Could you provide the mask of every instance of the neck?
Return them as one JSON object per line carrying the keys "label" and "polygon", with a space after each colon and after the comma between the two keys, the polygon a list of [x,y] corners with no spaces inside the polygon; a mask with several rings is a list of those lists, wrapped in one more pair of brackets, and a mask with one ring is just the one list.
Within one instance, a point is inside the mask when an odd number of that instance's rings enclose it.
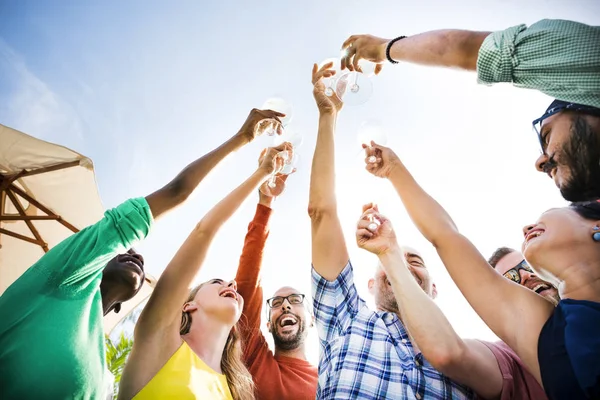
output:
{"label": "neck", "polygon": [[592,263],[580,262],[571,265],[565,269],[559,278],[561,281],[558,287],[560,296],[563,299],[585,300],[597,302],[600,302],[600,267],[597,262]]}
{"label": "neck", "polygon": [[221,369],[222,354],[226,344],[232,326],[214,318],[203,317],[199,312],[195,312],[192,318],[192,324],[188,334],[182,336],[182,338],[194,352],[201,359],[212,369],[219,374],[223,373]]}
{"label": "neck", "polygon": [[305,344],[303,342],[301,345],[294,349],[290,350],[286,350],[279,348],[275,347],[275,356],[282,356],[286,357],[299,359],[307,361]]}

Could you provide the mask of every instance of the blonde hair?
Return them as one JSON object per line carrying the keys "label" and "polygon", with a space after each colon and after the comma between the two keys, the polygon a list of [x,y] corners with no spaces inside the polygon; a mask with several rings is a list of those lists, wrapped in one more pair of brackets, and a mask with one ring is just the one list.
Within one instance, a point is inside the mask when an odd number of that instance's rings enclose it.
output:
{"label": "blonde hair", "polygon": [[[243,349],[242,342],[237,324],[232,327],[223,350],[221,361],[221,369],[227,380],[230,391],[234,400],[255,400],[254,392],[255,386],[251,375],[242,360]],[[180,335],[184,335],[190,332],[192,320],[189,312],[182,312],[182,318],[180,328]],[[191,290],[186,303],[193,300],[199,290],[204,284],[204,283]]]}

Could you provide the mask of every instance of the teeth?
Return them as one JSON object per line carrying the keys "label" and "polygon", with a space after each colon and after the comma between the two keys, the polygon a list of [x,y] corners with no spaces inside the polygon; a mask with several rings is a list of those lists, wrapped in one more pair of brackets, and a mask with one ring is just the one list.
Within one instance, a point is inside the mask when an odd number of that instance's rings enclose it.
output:
{"label": "teeth", "polygon": [[292,325],[296,323],[297,322],[295,318],[291,317],[286,317],[281,320],[280,325],[283,326],[287,324],[287,322],[291,322],[292,323],[288,325]]}
{"label": "teeth", "polygon": [[533,289],[534,292],[538,293],[548,288],[547,285],[543,284],[537,284]]}

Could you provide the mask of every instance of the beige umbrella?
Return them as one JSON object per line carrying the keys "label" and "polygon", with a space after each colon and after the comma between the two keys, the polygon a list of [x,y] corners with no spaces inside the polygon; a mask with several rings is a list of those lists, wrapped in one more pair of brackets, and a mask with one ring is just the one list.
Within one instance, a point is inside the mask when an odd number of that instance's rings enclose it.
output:
{"label": "beige umbrella", "polygon": [[[102,218],[104,211],[97,188],[92,161],[88,158],[65,147],[40,140],[0,124],[0,295],[27,269],[36,262],[45,252],[72,234],[89,225],[93,224]],[[134,299],[124,304],[117,318],[106,318],[111,325],[105,329],[110,330],[117,322],[150,294],[155,282],[154,278],[148,276],[147,283]]]}

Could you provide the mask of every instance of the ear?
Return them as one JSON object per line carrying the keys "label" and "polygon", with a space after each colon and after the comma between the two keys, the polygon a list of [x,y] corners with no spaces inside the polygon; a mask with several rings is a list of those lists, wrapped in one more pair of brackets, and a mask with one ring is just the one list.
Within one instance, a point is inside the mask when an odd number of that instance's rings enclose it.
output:
{"label": "ear", "polygon": [[436,299],[438,292],[437,293],[437,288],[435,283],[432,283],[432,293],[431,295],[432,299]]}
{"label": "ear", "polygon": [[369,292],[370,294],[374,295],[374,290],[375,280],[374,278],[370,278],[368,282],[368,286]]}
{"label": "ear", "polygon": [[192,301],[193,302],[189,302],[185,303],[182,309],[183,312],[190,312],[194,311],[198,309],[198,307],[196,303]]}
{"label": "ear", "polygon": [[271,324],[269,320],[266,324],[268,330],[271,334]]}
{"label": "ear", "polygon": [[313,327],[315,324],[316,320],[314,315],[311,315],[311,322],[310,327]]}

